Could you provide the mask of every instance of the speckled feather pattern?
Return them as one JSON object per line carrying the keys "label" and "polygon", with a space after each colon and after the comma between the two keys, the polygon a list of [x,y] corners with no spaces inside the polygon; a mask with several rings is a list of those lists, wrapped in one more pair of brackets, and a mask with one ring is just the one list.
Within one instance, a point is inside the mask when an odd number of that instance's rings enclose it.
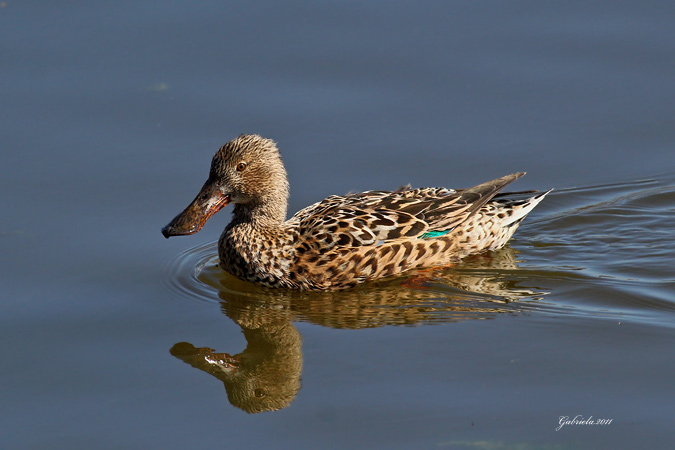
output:
{"label": "speckled feather pattern", "polygon": [[[342,196],[331,196],[298,212],[290,220],[284,220],[287,205],[288,187],[282,162],[274,142],[255,135],[243,135],[222,147],[213,159],[209,180],[219,183],[221,191],[232,197],[235,204],[232,220],[221,236],[218,246],[221,267],[236,277],[269,287],[315,290],[344,289],[366,281],[398,275],[410,270],[451,264],[470,254],[501,248],[511,237],[522,220],[544,197],[548,192],[517,200],[499,192],[525,173],[516,173],[467,189],[426,188],[414,189],[407,186],[394,191],[370,191]],[[237,174],[231,167],[246,161],[248,173]]]}
{"label": "speckled feather pattern", "polygon": [[[526,214],[543,198],[544,194],[519,202],[505,200],[486,202],[475,211],[470,211],[481,198],[479,193],[471,192],[466,200],[467,192],[435,188],[388,192],[368,192],[341,197],[334,196],[302,210],[276,230],[257,230],[248,223],[233,222],[222,235],[219,244],[221,267],[239,278],[272,287],[319,290],[341,289],[351,287],[362,282],[400,274],[412,269],[445,265],[455,262],[470,254],[502,248],[511,237]],[[444,230],[451,229],[447,234],[434,238],[420,238],[427,230],[439,228]],[[394,205],[407,207],[407,210],[389,209]],[[496,180],[497,184],[504,184],[513,180],[507,179]],[[427,196],[431,192],[441,192],[440,197]]]}

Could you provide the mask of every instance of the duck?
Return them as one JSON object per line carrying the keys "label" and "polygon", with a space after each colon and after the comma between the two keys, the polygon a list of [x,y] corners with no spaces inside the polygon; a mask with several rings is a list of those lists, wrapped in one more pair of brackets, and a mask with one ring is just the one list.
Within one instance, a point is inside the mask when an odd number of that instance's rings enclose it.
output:
{"label": "duck", "polygon": [[255,134],[242,134],[221,147],[213,157],[208,178],[194,200],[161,231],[165,238],[197,233],[210,217],[229,204],[233,203],[232,218],[220,236],[217,247],[220,267],[237,278],[270,288],[316,291],[327,291],[351,288],[365,282],[403,275],[411,271],[450,266],[469,255],[500,249],[506,244],[527,214],[550,192],[526,191],[507,194],[501,190],[525,174],[521,172],[504,176],[467,189],[453,189],[440,187],[416,188],[405,186],[392,191],[374,190],[343,195],[332,195],[301,210],[287,220],[289,183],[279,149],[274,141]]}

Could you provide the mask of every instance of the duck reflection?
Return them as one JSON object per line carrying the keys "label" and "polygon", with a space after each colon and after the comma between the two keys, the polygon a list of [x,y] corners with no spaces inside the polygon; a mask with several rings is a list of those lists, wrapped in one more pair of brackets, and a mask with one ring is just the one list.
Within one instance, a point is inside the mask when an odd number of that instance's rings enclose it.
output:
{"label": "duck reflection", "polygon": [[523,271],[518,270],[515,251],[508,247],[501,250],[473,257],[450,269],[417,272],[408,277],[358,287],[350,290],[324,293],[272,290],[260,287],[235,279],[214,266],[206,266],[200,275],[202,281],[217,289],[223,313],[241,327],[247,343],[245,350],[238,354],[218,353],[207,347],[199,348],[184,342],[175,344],[170,351],[173,356],[223,381],[230,404],[250,413],[279,410],[289,405],[299,392],[302,367],[301,335],[292,323],[302,321],[333,328],[361,329],[391,325],[414,325],[477,319],[490,319],[501,313],[514,313],[533,307],[543,292],[518,286]]}
{"label": "duck reflection", "polygon": [[[247,343],[246,349],[238,354],[217,353],[211,348],[196,348],[191,344],[183,342],[174,345],[170,351],[172,355],[195,367],[216,377],[224,383],[228,399],[231,404],[249,413],[278,410],[287,406],[292,402],[300,388],[300,378],[302,366],[301,336],[291,321],[290,310],[267,309],[262,305],[250,305],[240,304],[233,308],[231,303],[224,301],[221,305],[224,313],[240,326]],[[243,297],[232,302],[245,301]]]}

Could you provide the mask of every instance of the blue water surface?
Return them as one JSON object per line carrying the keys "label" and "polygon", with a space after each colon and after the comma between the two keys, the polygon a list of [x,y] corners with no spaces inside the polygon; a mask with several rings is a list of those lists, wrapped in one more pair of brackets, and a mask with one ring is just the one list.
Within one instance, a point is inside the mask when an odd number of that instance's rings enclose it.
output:
{"label": "blue water surface", "polygon": [[[80,2],[0,2],[0,174],[0,278],[3,312],[0,316],[3,449],[126,448],[435,448],[476,449],[669,448],[672,444],[672,353],[674,313],[675,105],[675,6],[667,2],[468,2],[301,2]],[[165,241],[159,229],[190,202],[206,178],[211,157],[218,147],[241,133],[257,133],[278,141],[289,175],[292,213],[329,195],[371,189],[395,189],[401,185],[467,187],[514,172],[528,171],[513,189],[555,189],[523,223],[508,248],[469,259],[414,286],[395,280],[333,294],[279,293],[247,286],[218,271],[214,243],[229,218],[225,209],[196,236]],[[611,420],[608,425],[559,424],[561,417]]]}

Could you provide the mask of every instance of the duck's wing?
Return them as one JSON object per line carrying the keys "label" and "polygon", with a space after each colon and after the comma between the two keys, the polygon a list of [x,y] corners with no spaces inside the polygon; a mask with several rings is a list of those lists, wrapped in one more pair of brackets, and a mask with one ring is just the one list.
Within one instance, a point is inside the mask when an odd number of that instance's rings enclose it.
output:
{"label": "duck's wing", "polygon": [[448,232],[466,220],[479,210],[492,199],[506,186],[524,175],[524,172],[521,172],[509,175],[484,183],[468,189],[457,190],[455,194],[451,195],[452,200],[445,202],[433,202],[432,206],[427,210],[423,212],[423,218],[429,224],[430,232]]}
{"label": "duck's wing", "polygon": [[504,177],[467,189],[457,191],[444,188],[432,188],[412,189],[405,187],[393,192],[383,191],[371,191],[343,196],[333,196],[299,211],[291,220],[295,225],[300,246],[307,250],[327,251],[335,247],[353,247],[369,245],[378,245],[388,241],[406,238],[421,238],[444,234],[464,221],[477,211],[505,186],[525,174],[519,173]]}

